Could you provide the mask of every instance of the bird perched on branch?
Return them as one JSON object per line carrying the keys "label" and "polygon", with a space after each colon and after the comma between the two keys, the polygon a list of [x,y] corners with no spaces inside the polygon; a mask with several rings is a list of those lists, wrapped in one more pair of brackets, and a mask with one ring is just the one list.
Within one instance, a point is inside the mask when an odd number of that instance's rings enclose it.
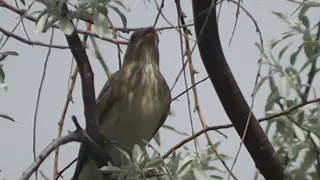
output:
{"label": "bird perched on branch", "polygon": [[[131,35],[127,49],[124,58],[123,67],[113,74],[106,83],[97,99],[97,109],[99,124],[99,128],[100,134],[111,139],[124,146],[131,152],[134,145],[137,144],[143,149],[146,145],[143,140],[149,142],[165,121],[169,112],[171,99],[170,90],[159,68],[159,62],[158,35],[153,27],[138,29]],[[84,150],[84,145],[81,144],[78,159],[82,152],[82,158],[78,160],[73,180],[100,180],[105,179],[99,169],[88,150]],[[108,147],[106,151],[110,157],[110,161],[113,165],[117,166],[121,165],[121,152],[116,148]]]}

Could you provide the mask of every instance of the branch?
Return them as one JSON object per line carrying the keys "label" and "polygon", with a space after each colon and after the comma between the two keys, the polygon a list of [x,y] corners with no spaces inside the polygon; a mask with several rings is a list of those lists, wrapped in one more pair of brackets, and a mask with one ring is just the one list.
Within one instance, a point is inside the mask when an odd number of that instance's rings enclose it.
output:
{"label": "branch", "polygon": [[[166,158],[168,156],[174,151],[178,149],[185,144],[197,137],[209,131],[216,130],[227,129],[235,126],[232,124],[227,124],[225,125],[213,126],[209,126],[202,129],[196,133],[195,134],[194,136],[190,136],[184,139],[180,142],[178,143],[165,153],[162,157],[162,158]],[[292,111],[309,104],[313,103],[320,102],[320,98],[318,98],[316,99],[299,104],[298,104],[287,109],[279,113],[271,115],[258,119],[258,121],[259,123],[273,119],[280,116],[290,114]]]}
{"label": "branch", "polygon": [[11,37],[23,43],[25,43],[29,45],[33,45],[47,47],[52,48],[63,49],[67,49],[70,47],[65,46],[55,45],[47,44],[39,42],[28,40],[21,37],[12,33],[11,32],[4,29],[0,27],[0,32],[1,32],[8,37]]}
{"label": "branch", "polygon": [[19,178],[19,180],[25,180],[29,179],[33,172],[37,171],[37,170],[44,160],[58,147],[62,145],[66,144],[70,142],[81,142],[81,141],[83,138],[82,133],[79,131],[77,131],[57,139],[50,143],[39,155],[36,159],[23,174],[22,177]]}
{"label": "branch", "polygon": [[[218,29],[216,13],[216,7],[210,8],[213,0],[201,0],[203,1],[193,0],[193,8],[195,23],[195,29],[198,41],[198,45],[200,54],[205,67],[220,100],[227,114],[240,137],[243,137],[248,116],[251,111],[236,82],[227,63],[221,46]],[[293,178],[289,175],[288,175],[279,157],[276,153],[270,142],[260,126],[253,113],[251,115],[249,121],[250,121],[244,143],[247,149],[254,161],[261,174],[268,180],[276,179],[279,180],[287,178],[288,180]]]}

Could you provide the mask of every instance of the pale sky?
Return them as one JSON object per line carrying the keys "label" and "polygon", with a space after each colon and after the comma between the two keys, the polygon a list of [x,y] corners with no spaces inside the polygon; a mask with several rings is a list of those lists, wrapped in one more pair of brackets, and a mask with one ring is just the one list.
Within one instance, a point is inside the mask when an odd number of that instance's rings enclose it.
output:
{"label": "pale sky", "polygon": [[[33,161],[32,152],[32,136],[34,112],[39,85],[41,79],[47,48],[43,47],[26,45],[11,38],[2,50],[12,50],[19,53],[18,57],[11,56],[1,63],[6,74],[6,81],[8,85],[8,92],[0,90],[0,111],[14,118],[18,122],[14,123],[4,120],[0,120],[0,140],[1,144],[0,163],[0,179],[13,180],[19,178]],[[236,31],[231,46],[227,46],[234,25],[236,8],[235,4],[227,2],[223,4],[219,27],[224,53],[235,78],[247,101],[251,102],[251,95],[258,66],[259,52],[253,43],[259,42],[259,37],[252,22],[245,13],[241,11]],[[48,64],[48,68],[42,92],[37,124],[37,154],[57,136],[58,123],[65,102],[71,58],[70,50],[63,50],[53,49]],[[283,1],[271,0],[267,1],[249,0],[244,2],[244,6],[256,20],[262,32],[265,48],[268,40],[289,29],[286,25],[270,12],[279,11],[290,15],[299,5]],[[159,34],[160,42],[160,68],[171,88],[182,65],[178,32],[174,30],[166,30]],[[230,122],[223,109],[210,81],[209,80],[197,86],[201,110],[208,125],[212,126],[216,125],[229,124]],[[125,0],[132,12],[126,13],[129,27],[143,27],[152,25],[156,16],[156,8],[153,1],[147,4],[147,9],[145,8],[142,0],[129,1]],[[171,107],[175,114],[167,119],[166,124],[176,127],[180,131],[191,133],[191,127],[188,112],[188,108],[186,96],[182,96],[179,100],[172,103]],[[214,132],[210,132],[211,137],[214,142],[221,141],[221,146],[218,151],[234,158],[239,146],[240,140],[234,129],[222,130],[228,136],[228,140]],[[63,134],[75,129],[70,119],[70,115],[76,115],[79,121],[84,125],[83,111],[79,79],[78,78],[73,96],[75,103],[70,106],[66,118]],[[255,166],[246,149],[243,147],[233,172],[240,179],[252,179],[255,171]],[[97,40],[107,65],[115,72],[118,67],[117,51],[115,45]],[[61,169],[78,155],[78,143],[71,143],[61,147],[59,168]],[[163,146],[158,150],[163,153],[184,138],[184,137],[161,128],[160,132]],[[99,93],[107,78],[98,61],[87,50],[95,75],[96,92]],[[269,86],[264,86],[255,99],[254,112],[257,118],[263,117],[264,106]],[[11,31],[18,20],[17,15],[1,8],[0,14],[1,20],[1,27]],[[177,25],[176,10],[174,0],[166,0],[163,12],[172,24]],[[49,42],[50,30],[45,34],[35,34],[34,29],[34,24],[24,20],[30,37],[33,41]],[[199,73],[196,77],[197,82],[207,76],[207,75],[196,47],[193,57],[195,68]],[[52,154],[39,168],[52,180],[52,175],[54,154]],[[185,1],[181,2],[183,11],[187,16],[188,24],[192,19],[192,12],[191,1]],[[54,44],[66,45],[66,41],[60,30],[55,30]],[[185,89],[184,81],[181,77],[172,93],[173,98]],[[191,112],[196,132],[201,129],[197,113]],[[116,26],[122,26],[119,18],[114,12],[110,11],[110,17]],[[74,166],[62,175],[67,179],[72,177]],[[205,136],[199,138],[201,150],[205,147],[206,141]],[[169,26],[160,16],[157,27]],[[191,110],[195,109],[192,93],[190,90]],[[25,37],[21,26],[15,33],[21,36]],[[319,14],[312,12],[308,13],[317,18]],[[217,161],[215,165],[222,169],[221,163]],[[194,148],[194,144],[190,142],[187,147]],[[233,161],[227,161],[228,166],[231,167]],[[195,34],[192,26],[191,31]],[[126,47],[122,46],[124,52]],[[39,10],[37,6],[34,10]]]}

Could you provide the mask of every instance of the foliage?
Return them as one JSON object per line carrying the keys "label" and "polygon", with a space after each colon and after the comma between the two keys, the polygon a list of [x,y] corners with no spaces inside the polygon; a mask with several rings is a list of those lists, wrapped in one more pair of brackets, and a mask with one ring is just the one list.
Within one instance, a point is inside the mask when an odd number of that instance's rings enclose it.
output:
{"label": "foliage", "polygon": [[[292,21],[285,15],[279,12],[272,12],[289,26],[290,31],[282,33],[279,37],[272,39],[269,44],[270,50],[268,54],[264,52],[264,62],[269,68],[268,74],[263,77],[259,82],[258,89],[267,82],[269,83],[270,91],[265,107],[265,113],[268,115],[276,113],[298,104],[303,103],[310,99],[310,94],[313,87],[313,81],[320,69],[317,64],[320,54],[319,40],[320,36],[320,25],[316,23],[315,27],[311,27],[309,18],[306,14],[311,7],[319,7],[320,3],[305,3],[298,12],[298,20]],[[305,106],[304,107],[293,111],[289,114],[269,121],[266,127],[266,132],[271,134],[274,146],[277,148],[277,153],[282,157],[288,170],[292,172],[295,179],[319,179],[320,175],[320,115],[320,108],[319,103]],[[277,47],[281,48],[277,56],[275,53]],[[277,129],[274,133],[270,133],[273,126]],[[294,46],[298,46],[293,52],[289,52]],[[301,38],[300,42],[295,39],[296,37]],[[289,58],[283,59],[289,53]],[[295,41],[287,43],[291,39]]]}

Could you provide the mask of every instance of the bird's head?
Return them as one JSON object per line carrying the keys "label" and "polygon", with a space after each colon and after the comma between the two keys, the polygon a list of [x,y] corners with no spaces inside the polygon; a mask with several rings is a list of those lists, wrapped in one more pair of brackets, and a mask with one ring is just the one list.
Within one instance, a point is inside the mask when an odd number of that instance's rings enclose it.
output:
{"label": "bird's head", "polygon": [[155,63],[159,66],[159,54],[158,45],[159,41],[157,33],[153,27],[150,27],[146,28],[142,28],[136,31],[131,35],[127,49],[124,58],[124,66],[132,62],[141,63],[145,64],[146,63]]}

